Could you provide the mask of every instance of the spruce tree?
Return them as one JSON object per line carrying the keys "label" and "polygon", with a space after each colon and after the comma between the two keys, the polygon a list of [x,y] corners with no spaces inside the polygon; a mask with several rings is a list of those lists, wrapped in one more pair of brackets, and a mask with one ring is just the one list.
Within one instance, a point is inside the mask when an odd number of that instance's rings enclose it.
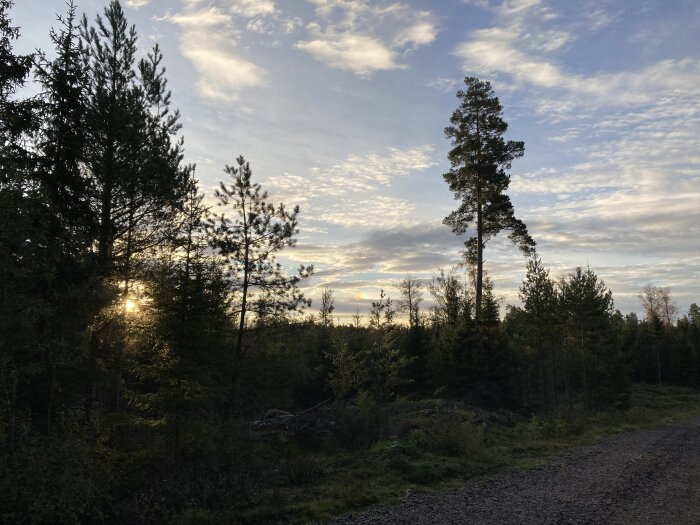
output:
{"label": "spruce tree", "polygon": [[539,382],[540,404],[542,408],[552,410],[556,408],[557,402],[557,367],[555,349],[558,345],[557,336],[558,332],[557,319],[558,297],[554,282],[549,276],[549,271],[543,265],[541,260],[536,254],[527,263],[526,276],[520,288],[519,297],[523,303],[524,325],[524,338],[527,345],[534,353],[539,374]]}
{"label": "spruce tree", "polygon": [[0,449],[11,451],[17,443],[19,423],[32,421],[31,412],[34,399],[31,394],[32,383],[45,371],[42,358],[45,348],[38,329],[47,305],[43,301],[40,283],[43,275],[46,238],[41,222],[43,215],[43,205],[36,177],[35,157],[27,146],[37,128],[36,100],[17,98],[18,90],[24,86],[31,72],[33,55],[16,55],[12,45],[19,37],[19,29],[13,26],[8,12],[14,4],[11,0],[0,0],[0,381],[3,393],[3,401],[0,407],[0,426],[4,429],[0,436]]}
{"label": "spruce tree", "polygon": [[623,360],[620,351],[612,346],[613,339],[610,325],[613,312],[613,300],[612,293],[590,268],[583,269],[579,266],[574,272],[560,281],[560,313],[563,319],[567,339],[566,346],[577,353],[584,407],[589,408],[592,402],[610,401],[625,388]]}

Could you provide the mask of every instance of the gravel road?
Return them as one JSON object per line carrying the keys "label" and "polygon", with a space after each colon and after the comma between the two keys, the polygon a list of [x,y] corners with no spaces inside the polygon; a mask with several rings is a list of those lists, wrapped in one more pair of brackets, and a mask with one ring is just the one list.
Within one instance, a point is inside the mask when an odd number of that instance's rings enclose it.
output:
{"label": "gravel road", "polygon": [[700,524],[700,417],[684,424],[669,428],[638,431],[618,435],[593,445],[570,450],[555,457],[542,467],[521,471],[512,471],[499,478],[479,483],[470,483],[459,489],[441,494],[410,494],[399,504],[346,516],[334,521],[334,525],[395,524],[581,524]]}

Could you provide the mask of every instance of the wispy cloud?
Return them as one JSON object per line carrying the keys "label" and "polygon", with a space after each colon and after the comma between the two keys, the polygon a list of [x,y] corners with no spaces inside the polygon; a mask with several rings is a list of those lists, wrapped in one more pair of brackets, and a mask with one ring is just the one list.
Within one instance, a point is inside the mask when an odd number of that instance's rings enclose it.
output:
{"label": "wispy cloud", "polygon": [[390,187],[396,179],[417,172],[425,170],[434,165],[432,158],[432,146],[425,145],[407,149],[391,148],[382,153],[355,154],[327,168],[312,168],[307,174],[301,175],[289,173],[267,179],[266,183],[274,193],[289,202],[303,203],[309,216],[325,223],[348,227],[388,227],[415,222],[415,203],[392,195]]}
{"label": "wispy cloud", "polygon": [[235,14],[250,18],[271,15],[275,12],[275,4],[274,0],[227,0],[231,5],[231,11]]}
{"label": "wispy cloud", "polygon": [[264,85],[266,73],[262,68],[238,56],[227,38],[214,34],[199,34],[184,33],[182,41],[182,51],[184,56],[189,58],[200,75],[197,85],[202,96],[209,98],[221,100],[231,100],[237,98],[238,94],[241,89]]}
{"label": "wispy cloud", "polygon": [[576,38],[576,31],[598,31],[616,18],[599,9],[591,14],[587,23],[556,28],[550,27],[558,21],[543,21],[543,14],[552,11],[539,0],[519,0],[503,3],[498,9],[500,23],[492,27],[475,31],[454,49],[454,54],[461,59],[464,71],[503,80],[520,87],[549,90],[539,106],[543,113],[577,111],[584,107],[638,106],[652,103],[660,97],[698,95],[700,80],[700,60],[692,58],[660,60],[635,70],[587,74],[568,70],[556,55]]}
{"label": "wispy cloud", "polygon": [[438,31],[431,12],[416,10],[406,4],[381,2],[372,3],[362,0],[307,0],[314,5],[317,19],[306,26],[308,38],[297,42],[296,47],[333,68],[350,71],[359,76],[367,77],[376,71],[385,70],[405,69],[407,65],[399,61],[400,56],[409,53],[418,47],[427,45],[434,41]]}
{"label": "wispy cloud", "polygon": [[426,86],[434,89],[448,93],[455,93],[458,83],[455,79],[441,77],[437,77],[429,80],[426,82]]}
{"label": "wispy cloud", "polygon": [[[181,52],[192,64],[199,76],[196,85],[201,96],[217,100],[235,100],[241,90],[264,85],[267,73],[264,69],[241,56],[237,45],[240,35],[238,30],[232,25],[233,15],[216,6],[200,7],[198,2],[189,2],[185,10],[173,14],[169,13],[155,20],[169,22],[181,27],[180,44]],[[230,11],[253,9],[251,2],[233,2]]]}
{"label": "wispy cloud", "polygon": [[384,70],[401,69],[407,66],[397,63],[397,53],[388,47],[379,39],[369,36],[347,33],[323,32],[317,24],[307,27],[312,35],[312,40],[301,41],[296,44],[297,48],[310,54],[315,58],[334,68],[351,71],[361,76],[365,76],[376,70]]}

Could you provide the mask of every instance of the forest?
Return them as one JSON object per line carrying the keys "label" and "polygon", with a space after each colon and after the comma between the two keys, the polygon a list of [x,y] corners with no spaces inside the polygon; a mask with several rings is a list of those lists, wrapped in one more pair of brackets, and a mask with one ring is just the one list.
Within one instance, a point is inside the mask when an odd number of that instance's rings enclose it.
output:
{"label": "forest", "polygon": [[[138,60],[136,29],[129,24],[118,0],[112,0],[94,21],[81,16],[71,0],[50,34],[55,49],[24,56],[13,51],[21,33],[12,23],[13,0],[0,2],[0,523],[284,523],[322,519],[388,499],[407,487],[429,487],[479,474],[503,461],[505,442],[520,433],[575,435],[599,414],[628,414],[635,400],[661,386],[691,399],[700,384],[700,311],[694,303],[687,312],[678,312],[669,289],[649,285],[639,291],[645,318],[615,310],[612,293],[589,265],[554,279],[507,195],[511,163],[523,154],[523,142],[506,141],[502,109],[488,82],[467,76],[444,136],[451,141],[450,171],[443,176],[460,205],[444,222],[457,234],[469,234],[459,268],[436,270],[432,280],[407,277],[385,287],[397,290],[395,298],[382,291],[367,312],[357,311],[351,323],[341,324],[334,315],[334,291],[326,286],[319,297],[308,297],[302,288],[316,270],[310,265],[288,270],[277,261],[280,253],[296,244],[303,217],[298,206],[273,203],[242,155],[224,167],[219,189],[205,200],[193,165],[187,163],[179,110],[173,109],[159,45]],[[502,308],[482,256],[489,240],[502,232],[523,253],[526,276],[518,292],[522,305]],[[40,94],[24,97],[23,87],[35,83]]]}

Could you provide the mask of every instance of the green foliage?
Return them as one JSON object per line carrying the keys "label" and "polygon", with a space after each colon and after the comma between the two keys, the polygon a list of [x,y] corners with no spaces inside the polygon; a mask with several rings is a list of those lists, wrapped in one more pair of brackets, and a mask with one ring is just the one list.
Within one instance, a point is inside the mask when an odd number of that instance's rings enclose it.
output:
{"label": "green foliage", "polygon": [[276,206],[268,201],[268,195],[258,183],[252,182],[252,171],[242,155],[235,159],[238,167],[226,166],[224,171],[233,178],[230,186],[221,181],[216,194],[219,206],[230,207],[233,217],[228,217],[223,213],[209,224],[213,230],[212,245],[225,261],[230,288],[235,298],[235,313],[238,323],[234,359],[233,384],[247,349],[244,345],[244,337],[249,327],[246,316],[253,313],[257,316],[256,323],[261,324],[285,320],[290,313],[301,311],[311,304],[296,287],[300,281],[309,277],[313,272],[313,266],[300,266],[297,275],[287,276],[276,259],[279,252],[286,247],[292,247],[296,244],[298,206],[288,212],[283,203]]}
{"label": "green foliage", "polygon": [[[612,294],[590,268],[579,268],[555,284],[539,258],[531,258],[521,290],[522,308],[509,307],[501,322],[499,300],[481,263],[484,244],[504,229],[525,253],[534,245],[505,194],[511,161],[522,155],[523,144],[502,139],[507,127],[489,84],[469,77],[446,135],[453,140],[450,172],[444,176],[462,205],[445,220],[460,234],[476,224],[476,236],[466,243],[474,277],[439,270],[429,288],[434,300],[429,316],[421,314],[422,283],[408,276],[399,285],[401,300],[395,304],[383,291],[372,304],[367,328],[357,310],[354,325],[341,327],[333,319],[333,292],[324,286],[319,315],[303,321],[297,314],[311,304],[298,287],[313,269],[309,266],[289,276],[275,258],[296,242],[299,209],[272,205],[242,156],[225,170],[233,180],[216,194],[227,212],[214,218],[207,208],[192,166],[184,165],[178,112],[172,109],[159,45],[137,60],[135,28],[128,25],[119,1],[112,0],[92,27],[84,17],[78,24],[73,1],[51,35],[55,55],[16,56],[12,48],[20,33],[9,20],[10,0],[0,0],[0,419],[0,521],[4,523],[230,523],[309,522],[396,497],[410,488],[442,487],[508,464],[528,464],[559,448],[626,429],[675,421],[698,411],[698,393],[672,385],[700,386],[700,314],[696,304],[674,325],[669,290],[665,290],[666,314],[640,319],[613,311]],[[20,90],[33,71],[42,95],[23,100]],[[408,327],[396,322],[399,310],[407,315]],[[630,380],[662,386],[629,386]]]}
{"label": "green foliage", "polygon": [[357,393],[360,387],[362,378],[362,369],[361,356],[351,351],[347,335],[345,334],[340,334],[333,339],[332,350],[328,355],[332,368],[328,378],[329,384],[334,394],[337,399],[344,399],[353,394]]}
{"label": "green foliage", "polygon": [[466,89],[458,91],[456,95],[460,102],[450,119],[450,126],[445,128],[445,137],[451,140],[452,148],[448,154],[452,169],[442,176],[461,205],[443,220],[458,235],[464,234],[472,225],[477,232],[465,242],[465,259],[476,267],[475,305],[478,318],[481,312],[483,275],[483,251],[487,242],[503,230],[509,231],[509,238],[525,254],[529,254],[536,245],[523,222],[515,218],[513,205],[506,193],[511,179],[506,170],[510,169],[512,161],[524,155],[524,143],[520,141],[505,141],[503,137],[508,127],[502,116],[502,108],[489,83],[474,77],[466,77],[464,81]]}

